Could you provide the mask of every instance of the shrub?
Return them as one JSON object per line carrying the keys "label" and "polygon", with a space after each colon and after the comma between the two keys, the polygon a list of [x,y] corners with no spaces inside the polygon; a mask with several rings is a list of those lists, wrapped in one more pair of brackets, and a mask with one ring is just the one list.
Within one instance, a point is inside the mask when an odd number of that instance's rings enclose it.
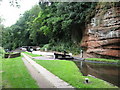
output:
{"label": "shrub", "polygon": [[62,43],[60,42],[56,44],[47,44],[42,47],[41,50],[44,50],[46,47],[48,50],[61,52],[68,51],[66,52],[71,53],[75,54],[75,55],[80,53],[81,47],[78,46],[70,43]]}
{"label": "shrub", "polygon": [[0,49],[0,56],[4,56],[3,55],[5,52],[3,48],[1,46]]}

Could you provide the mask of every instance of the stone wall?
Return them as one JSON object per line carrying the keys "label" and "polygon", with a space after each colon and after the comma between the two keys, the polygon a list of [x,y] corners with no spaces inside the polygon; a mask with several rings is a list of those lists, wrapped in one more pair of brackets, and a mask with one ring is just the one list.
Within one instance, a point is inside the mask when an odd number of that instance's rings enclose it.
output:
{"label": "stone wall", "polygon": [[84,54],[83,57],[88,58],[107,58],[120,59],[120,45],[119,47],[120,39],[120,7],[114,7],[106,10],[100,9],[96,10],[96,15],[92,18],[90,23],[87,26],[85,32],[84,32],[82,41],[81,46],[82,46],[84,50]]}

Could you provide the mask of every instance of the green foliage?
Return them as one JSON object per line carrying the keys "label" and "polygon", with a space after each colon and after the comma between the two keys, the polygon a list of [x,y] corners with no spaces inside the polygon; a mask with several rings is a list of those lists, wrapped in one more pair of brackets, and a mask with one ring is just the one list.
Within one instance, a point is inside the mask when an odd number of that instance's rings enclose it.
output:
{"label": "green foliage", "polygon": [[[88,18],[88,13],[89,13],[93,10],[94,10],[97,3],[92,3],[78,2],[74,2],[68,3],[70,2],[64,3],[59,2],[61,3],[54,2],[49,6],[44,5],[44,9],[41,10],[38,16],[34,21],[35,24],[33,25],[38,25],[34,27],[40,27],[40,31],[41,31],[47,36],[50,38],[49,45],[47,48],[50,50],[61,51],[68,50],[66,51],[72,52],[76,54],[78,54],[80,50],[80,46],[79,48],[76,44],[80,43],[80,42],[82,38],[82,34],[85,26],[85,22],[90,21],[87,19],[92,17],[90,14]],[[43,49],[47,46],[45,46],[41,49]]]}
{"label": "green foliage", "polygon": [[[44,60],[35,60],[37,63],[41,65],[48,70],[63,80],[67,82],[71,85],[75,87],[76,88],[118,88],[114,86],[113,86],[106,82],[97,78],[95,78],[87,76],[82,76],[82,74],[77,67],[72,61],[58,60],[46,60],[48,61]],[[84,83],[85,79],[85,78],[89,78],[89,79],[91,83],[87,84]]]}
{"label": "green foliage", "polygon": [[40,11],[40,7],[37,5],[36,4],[33,8],[28,11],[25,12],[16,23],[17,24],[15,24],[10,27],[4,28],[4,30],[2,30],[3,35],[2,42],[2,46],[5,48],[11,49],[9,50],[16,49],[18,47],[30,45],[36,45],[45,44],[47,43],[49,38],[47,36],[46,37],[42,31],[39,31],[39,27],[32,27],[34,26],[33,23],[34,19],[38,16],[38,14]]}
{"label": "green foliage", "polygon": [[[16,23],[16,24],[6,28],[5,29],[3,32],[3,47],[5,48],[14,49],[21,46],[32,45],[37,45],[42,46],[49,43],[51,45],[47,48],[50,50],[62,51],[66,50],[73,53],[78,54],[80,49],[81,48],[76,45],[81,41],[82,37],[83,29],[85,26],[86,18],[89,18],[87,17],[86,17],[89,12],[89,10],[93,10],[95,8],[96,4],[96,3],[75,2],[68,3],[70,2],[64,3],[59,2],[55,2],[48,6],[48,5],[44,3],[42,7],[44,6],[44,8],[41,8],[38,6],[37,5],[28,11],[25,12]],[[46,47],[44,46],[42,49],[43,49]],[[40,6],[42,5],[41,3]]]}
{"label": "green foliage", "polygon": [[74,44],[68,42],[66,43],[57,42],[59,43],[53,44],[55,45],[50,44],[44,45],[42,49],[44,50],[46,48],[49,50],[61,52],[67,51],[68,53],[79,54],[81,49],[82,48]]}
{"label": "green foliage", "polygon": [[[96,5],[96,3],[89,3],[77,2],[68,3],[70,2],[66,3],[52,3],[52,5],[50,6],[45,6],[45,8],[40,12],[38,17],[35,20],[37,21],[34,21],[39,23],[39,25],[42,25],[40,29],[41,30],[52,39],[56,42],[55,43],[59,41],[59,42],[64,41],[71,41],[72,39],[71,40],[72,31],[76,32],[77,30],[81,30],[79,33],[81,34],[79,35],[83,35],[82,34],[83,31],[80,29],[83,27],[84,27],[86,18],[86,16],[89,12],[90,9],[94,9]],[[82,23],[83,26],[81,27],[80,27]],[[79,28],[76,28],[76,26],[78,27],[79,25]],[[81,39],[82,36],[81,36],[80,36]]]}
{"label": "green foliage", "polygon": [[0,48],[0,57],[2,57],[5,52],[3,48],[1,46]]}
{"label": "green foliage", "polygon": [[48,50],[51,50],[51,45],[50,44],[46,44],[39,50],[43,50],[44,51],[46,47]]}
{"label": "green foliage", "polygon": [[48,3],[40,3],[40,7],[36,5],[31,9],[25,12],[21,17],[16,23],[17,24],[10,26],[12,27],[5,28],[5,30],[3,30],[3,47],[6,48],[14,49],[21,46],[32,45],[45,46],[43,45],[48,44],[51,45],[47,48],[50,50],[52,50],[61,51],[66,50],[73,53],[78,54],[80,50],[80,47],[78,46],[80,43],[82,39],[85,28],[86,23],[88,23],[95,14],[96,5],[97,6],[99,6],[99,3],[95,2],[52,2],[51,5],[48,5]]}
{"label": "green foliage", "polygon": [[45,26],[43,26],[39,29],[42,31],[44,31],[44,34],[47,35],[49,34],[47,33],[50,33],[49,27]]}

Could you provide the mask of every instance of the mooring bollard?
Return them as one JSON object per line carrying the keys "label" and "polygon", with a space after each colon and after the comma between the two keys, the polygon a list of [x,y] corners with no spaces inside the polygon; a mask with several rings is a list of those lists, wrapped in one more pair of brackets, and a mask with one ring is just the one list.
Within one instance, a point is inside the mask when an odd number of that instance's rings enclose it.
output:
{"label": "mooring bollard", "polygon": [[47,48],[45,48],[45,51],[47,51]]}
{"label": "mooring bollard", "polygon": [[85,78],[85,83],[89,83],[89,79],[87,78]]}
{"label": "mooring bollard", "polygon": [[80,50],[80,58],[83,58],[83,50]]}
{"label": "mooring bollard", "polygon": [[70,56],[72,56],[72,53],[69,53]]}

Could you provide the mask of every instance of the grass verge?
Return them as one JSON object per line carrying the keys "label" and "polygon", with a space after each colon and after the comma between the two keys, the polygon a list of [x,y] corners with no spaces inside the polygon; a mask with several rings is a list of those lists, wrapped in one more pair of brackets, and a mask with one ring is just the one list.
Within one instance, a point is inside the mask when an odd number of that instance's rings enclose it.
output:
{"label": "grass verge", "polygon": [[22,53],[27,54],[33,57],[34,57],[43,56],[41,55],[33,54],[29,52],[24,52]]}
{"label": "grass verge", "polygon": [[[118,88],[115,86],[113,86],[106,82],[102,80],[95,78],[94,78],[87,76],[83,76],[82,74],[77,67],[74,62],[70,61],[60,60],[44,60],[46,61],[42,60],[35,60],[37,63],[41,65],[48,70],[63,80],[67,82],[71,85],[77,88]],[[85,78],[89,78],[90,79],[90,83],[89,84],[85,84],[85,82],[84,84]]]}
{"label": "grass verge", "polygon": [[86,60],[95,61],[103,62],[114,63],[118,63],[120,60],[109,59],[97,58],[86,58]]}
{"label": "grass verge", "polygon": [[2,87],[5,88],[39,88],[35,80],[33,80],[33,79],[29,73],[22,60],[21,61],[21,57],[16,57],[18,58],[10,58],[8,59],[0,58],[2,61]]}
{"label": "grass verge", "polygon": [[2,61],[0,56],[0,90],[2,89]]}

